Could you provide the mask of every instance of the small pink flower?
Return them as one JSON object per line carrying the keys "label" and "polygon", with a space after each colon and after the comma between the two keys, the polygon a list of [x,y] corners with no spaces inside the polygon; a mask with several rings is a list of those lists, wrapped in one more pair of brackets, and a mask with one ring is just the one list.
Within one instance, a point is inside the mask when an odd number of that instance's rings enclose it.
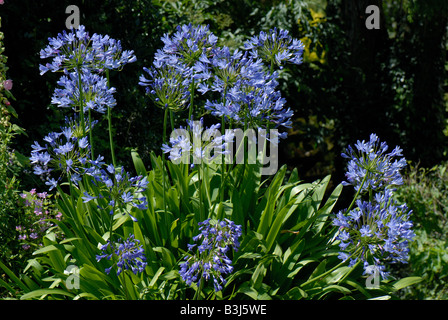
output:
{"label": "small pink flower", "polygon": [[4,0],[0,0],[0,5],[3,5],[4,4]]}
{"label": "small pink flower", "polygon": [[[13,81],[11,80],[5,80],[3,83],[5,89],[9,91],[12,89],[13,85]],[[0,0],[0,2],[3,1],[1,0]],[[4,3],[0,3],[1,4],[2,4]]]}
{"label": "small pink flower", "polygon": [[[30,194],[34,195],[36,193],[36,189],[34,187],[30,192]],[[0,0],[0,1],[1,1],[2,0]]]}
{"label": "small pink flower", "polygon": [[47,192],[42,192],[44,193],[37,193],[37,195],[38,197],[43,199],[46,198],[47,194]]}

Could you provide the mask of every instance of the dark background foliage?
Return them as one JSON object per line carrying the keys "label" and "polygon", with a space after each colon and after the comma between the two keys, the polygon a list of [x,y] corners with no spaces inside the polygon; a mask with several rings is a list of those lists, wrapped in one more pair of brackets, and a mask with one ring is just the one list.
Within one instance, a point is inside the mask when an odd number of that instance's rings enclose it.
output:
{"label": "dark background foliage", "polygon": [[[287,141],[281,144],[282,162],[299,169],[300,177],[311,180],[332,173],[334,183],[339,183],[343,178],[345,162],[339,157],[341,150],[358,139],[368,139],[370,133],[375,132],[391,146],[400,145],[404,150],[405,157],[427,167],[437,164],[446,157],[446,98],[446,57],[447,3],[443,0],[391,0],[387,1],[357,0],[306,1],[284,0],[196,0],[170,1],[154,0],[126,1],[114,0],[100,1],[20,0],[6,1],[1,10],[10,78],[14,80],[15,107],[19,115],[18,124],[27,130],[28,135],[16,139],[16,149],[28,156],[33,140],[40,140],[51,130],[57,129],[63,121],[64,113],[50,105],[50,99],[59,75],[51,74],[39,75],[39,51],[46,46],[48,37],[54,37],[65,28],[65,8],[71,4],[78,5],[81,13],[81,21],[90,33],[107,34],[122,41],[123,48],[135,50],[138,61],[125,67],[122,72],[112,74],[111,82],[117,89],[117,106],[114,111],[114,128],[119,161],[131,168],[129,150],[136,147],[145,161],[152,149],[159,153],[161,141],[161,112],[144,97],[142,88],[137,85],[143,67],[151,64],[155,52],[161,45],[160,36],[166,32],[172,32],[177,24],[188,23],[209,24],[212,31],[219,36],[221,43],[235,48],[241,46],[243,40],[263,30],[275,27],[288,29],[293,36],[306,41],[307,49],[303,65],[285,68],[281,73],[281,89],[290,106],[295,112],[294,126]],[[372,3],[381,8],[380,30],[368,30],[365,25],[366,17],[365,8]],[[95,133],[99,145],[98,152],[107,155],[106,131],[100,127]]]}

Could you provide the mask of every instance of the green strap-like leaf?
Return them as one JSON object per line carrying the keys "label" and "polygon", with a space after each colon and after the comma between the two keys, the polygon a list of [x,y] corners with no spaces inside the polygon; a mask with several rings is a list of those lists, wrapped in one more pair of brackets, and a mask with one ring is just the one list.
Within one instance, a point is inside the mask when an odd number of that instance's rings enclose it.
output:
{"label": "green strap-like leaf", "polygon": [[21,296],[20,299],[22,300],[26,300],[35,298],[39,297],[41,299],[45,297],[43,296],[50,295],[62,295],[67,296],[73,298],[74,296],[72,293],[65,291],[61,289],[39,289],[27,293]]}

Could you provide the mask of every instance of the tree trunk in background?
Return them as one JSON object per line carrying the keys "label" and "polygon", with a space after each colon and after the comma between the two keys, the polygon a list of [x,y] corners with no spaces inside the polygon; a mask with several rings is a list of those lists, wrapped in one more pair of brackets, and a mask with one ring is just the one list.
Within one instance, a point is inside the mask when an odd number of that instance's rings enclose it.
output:
{"label": "tree trunk in background", "polygon": [[[389,39],[386,22],[391,18],[384,15],[382,0],[342,0],[339,4],[341,23],[347,37],[349,52],[349,64],[350,70],[344,82],[347,91],[350,95],[346,107],[342,110],[341,133],[345,136],[368,140],[368,134],[374,132],[387,138],[390,146],[400,145],[404,149],[409,160],[420,161],[423,166],[433,166],[446,158],[443,153],[447,145],[443,131],[446,126],[446,113],[443,92],[443,88],[446,75],[445,69],[446,55],[445,42],[448,12],[447,0],[416,0],[407,2],[408,11],[401,11],[407,16],[405,20],[408,26],[399,39]],[[406,78],[412,80],[406,84],[412,86],[410,95],[405,103],[405,108],[399,112],[395,118],[390,114],[396,114],[395,97],[396,93],[393,89],[391,74],[394,68],[390,64],[392,59],[397,59],[406,71]],[[367,29],[365,23],[370,14],[364,13],[369,5],[376,5],[381,11],[380,29]],[[391,48],[397,45],[396,41],[400,41],[401,56],[396,56]]]}
{"label": "tree trunk in background", "polygon": [[412,153],[417,155],[423,166],[433,166],[445,158],[442,151],[446,150],[447,137],[442,133],[446,126],[446,113],[443,92],[443,88],[446,75],[445,69],[446,57],[446,51],[445,42],[447,22],[447,5],[439,1],[442,6],[427,7],[434,4],[419,0],[420,9],[416,10],[414,20],[410,25],[408,37],[414,39],[408,49],[412,52],[415,63],[413,67],[413,95],[410,107],[408,121],[408,147],[413,148]]}
{"label": "tree trunk in background", "polygon": [[[390,55],[390,45],[387,30],[382,12],[382,0],[341,0],[341,16],[347,37],[350,52],[349,61],[351,68],[351,77],[345,80],[350,87],[349,91],[353,96],[348,107],[352,114],[348,115],[354,122],[349,136],[354,137],[357,132],[360,139],[368,138],[369,133],[375,132],[379,135],[390,135],[391,129],[386,123],[386,113],[391,107],[392,100],[390,90],[391,81],[388,74],[385,70],[385,64],[388,60]],[[365,20],[371,15],[364,12],[369,5],[376,5],[380,10],[380,29],[367,29]]]}

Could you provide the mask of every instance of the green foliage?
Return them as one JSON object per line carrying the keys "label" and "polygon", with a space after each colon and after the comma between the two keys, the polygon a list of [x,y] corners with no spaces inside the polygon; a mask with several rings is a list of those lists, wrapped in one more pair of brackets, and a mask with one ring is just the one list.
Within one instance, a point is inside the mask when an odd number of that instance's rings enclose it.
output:
{"label": "green foliage", "polygon": [[[219,189],[219,171],[209,170],[204,173],[206,177],[198,190],[197,170],[186,176],[181,173],[182,167],[168,163],[168,168],[163,168],[161,159],[152,156],[152,170],[146,167],[135,151],[132,156],[137,172],[146,175],[150,185],[145,194],[150,199],[148,209],[131,211],[139,222],[133,222],[128,215],[116,214],[113,220],[113,233],[122,237],[132,233],[143,245],[148,262],[145,272],[139,275],[124,271],[119,277],[112,271],[108,276],[104,272],[111,262],[103,260],[99,262],[94,258],[99,252],[98,245],[106,243],[110,236],[110,227],[102,222],[110,219],[109,214],[92,203],[84,203],[80,197],[81,190],[94,189],[95,185],[86,178],[69,196],[60,190],[59,207],[63,213],[64,221],[50,220],[58,225],[58,229],[46,234],[43,239],[44,246],[33,253],[34,258],[29,260],[23,274],[16,276],[4,265],[0,265],[20,289],[19,293],[9,286],[5,286],[14,298],[29,299],[191,299],[197,290],[195,286],[187,287],[180,277],[178,269],[187,245],[197,232],[197,223],[201,218],[199,214],[199,192],[203,192],[205,208],[208,217],[217,217],[219,207],[224,207],[222,215],[244,226],[240,250],[233,255],[235,272],[230,276],[222,292],[214,294],[212,287],[204,287],[201,298],[230,299],[313,299],[338,298],[342,299],[371,298],[390,295],[405,283],[383,283],[379,289],[365,289],[360,268],[349,268],[337,258],[338,249],[332,239],[336,230],[329,224],[329,217],[342,189],[341,184],[325,199],[330,177],[311,183],[302,183],[294,170],[287,178],[285,165],[271,179],[261,180],[258,165],[238,165],[230,172],[231,188],[225,202],[214,205]],[[166,191],[167,214],[163,210],[162,170],[171,176],[171,182]],[[70,287],[70,274],[66,271],[71,265],[76,266],[79,278],[79,288]],[[64,239],[58,239],[55,232],[64,232]],[[249,184],[253,186],[254,193],[246,194]]]}
{"label": "green foliage", "polygon": [[416,274],[421,275],[423,279],[422,283],[407,289],[403,293],[403,298],[418,299],[448,299],[448,281],[446,277],[448,262],[447,239],[448,229],[448,180],[447,163],[442,163],[430,169],[421,168],[417,166],[411,167],[406,175],[405,184],[397,189],[397,199],[402,202],[406,202],[413,211],[412,218],[416,224],[416,237],[410,248],[410,259],[408,267],[399,270],[399,275]]}

